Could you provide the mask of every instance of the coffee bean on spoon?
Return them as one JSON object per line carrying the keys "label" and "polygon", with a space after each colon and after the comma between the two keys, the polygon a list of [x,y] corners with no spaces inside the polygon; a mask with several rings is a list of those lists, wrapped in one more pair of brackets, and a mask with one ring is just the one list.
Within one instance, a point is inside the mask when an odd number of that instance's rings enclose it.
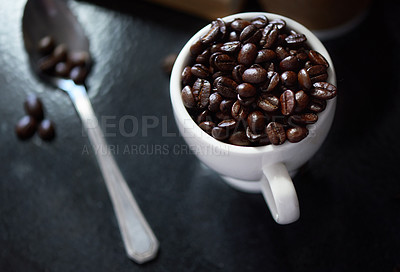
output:
{"label": "coffee bean on spoon", "polygon": [[51,53],[53,50],[55,46],[55,42],[52,36],[46,36],[41,39],[40,40],[38,44],[38,52],[43,55],[47,55]]}
{"label": "coffee bean on spoon", "polygon": [[86,78],[88,72],[86,67],[78,66],[71,68],[71,70],[69,76],[75,83],[76,84],[83,84]]}
{"label": "coffee bean on spoon", "polygon": [[36,119],[32,116],[27,115],[27,116],[22,117],[17,123],[15,129],[15,131],[19,139],[24,140],[28,139],[33,136],[36,130],[37,124],[37,123]]}
{"label": "coffee bean on spoon", "polygon": [[41,100],[35,95],[33,94],[29,94],[26,99],[24,103],[24,108],[26,113],[34,118],[39,121],[43,119],[44,115],[43,105]]}
{"label": "coffee bean on spoon", "polygon": [[54,139],[55,135],[55,127],[53,122],[47,119],[45,119],[41,121],[38,127],[38,134],[41,139],[46,141],[50,141]]}

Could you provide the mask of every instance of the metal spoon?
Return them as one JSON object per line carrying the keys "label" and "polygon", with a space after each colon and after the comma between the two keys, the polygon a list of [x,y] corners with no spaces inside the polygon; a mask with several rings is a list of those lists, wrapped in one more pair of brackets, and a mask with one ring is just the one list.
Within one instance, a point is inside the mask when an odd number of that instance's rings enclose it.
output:
{"label": "metal spoon", "polygon": [[157,255],[159,244],[154,234],[140,210],[121,173],[107,145],[90,102],[84,85],[77,85],[71,80],[47,75],[39,71],[38,64],[40,57],[37,51],[37,46],[41,38],[50,35],[59,43],[65,44],[70,52],[89,52],[89,43],[82,28],[64,1],[56,0],[28,0],[24,12],[22,25],[25,47],[28,53],[31,66],[40,79],[66,92],[70,97],[88,134],[90,142],[94,150],[107,150],[107,152],[94,152],[98,162],[109,192],[119,225],[126,251],[129,257],[137,263],[143,263],[152,259]]}

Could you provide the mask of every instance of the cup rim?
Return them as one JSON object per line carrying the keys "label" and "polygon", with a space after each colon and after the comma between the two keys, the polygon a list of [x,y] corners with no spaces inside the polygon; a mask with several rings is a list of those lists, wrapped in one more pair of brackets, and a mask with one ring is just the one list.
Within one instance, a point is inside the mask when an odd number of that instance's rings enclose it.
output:
{"label": "cup rim", "polygon": [[[282,145],[275,145],[271,144],[263,146],[240,146],[234,145],[217,140],[202,130],[189,114],[183,103],[181,96],[181,91],[183,87],[181,83],[181,74],[188,61],[190,54],[190,48],[193,43],[208,30],[211,24],[207,24],[192,36],[179,53],[172,70],[170,80],[170,96],[175,118],[181,120],[183,125],[185,120],[189,120],[191,131],[194,135],[203,141],[205,144],[213,146],[222,150],[228,150],[233,153],[250,155],[268,152],[291,149],[296,146],[308,144],[311,138],[321,125],[328,117],[329,113],[334,114],[336,103],[336,97],[327,101],[327,105],[324,111],[318,114],[318,121],[309,130],[309,135],[301,141],[296,143],[292,143],[287,140]],[[258,16],[265,15],[269,20],[274,19],[281,19],[285,20],[287,27],[305,35],[309,46],[323,55],[329,64],[327,82],[336,86],[336,75],[332,60],[327,50],[320,40],[308,29],[304,26],[296,21],[287,17],[277,14],[265,12],[244,12],[230,15],[222,18],[225,21],[232,21],[237,18],[246,19],[251,19]]]}

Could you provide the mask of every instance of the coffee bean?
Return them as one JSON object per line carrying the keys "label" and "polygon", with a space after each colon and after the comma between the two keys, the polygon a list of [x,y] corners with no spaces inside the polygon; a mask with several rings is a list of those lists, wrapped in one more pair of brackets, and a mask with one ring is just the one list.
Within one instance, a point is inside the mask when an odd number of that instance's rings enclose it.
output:
{"label": "coffee bean", "polygon": [[[67,62],[60,62],[56,64],[54,70],[55,74],[60,77],[68,77],[70,73],[71,69],[71,65]],[[170,71],[169,72],[170,74]]]}
{"label": "coffee bean", "polygon": [[247,146],[251,144],[246,135],[244,131],[236,131],[229,137],[228,142],[231,144],[241,146]]}
{"label": "coffee bean", "polygon": [[277,145],[283,144],[286,140],[286,133],[284,128],[282,125],[282,124],[275,122],[270,122],[267,126],[267,127],[266,131],[269,139],[272,144]]}
{"label": "coffee bean", "polygon": [[[268,136],[266,134],[258,133],[253,132],[250,127],[247,127],[245,131],[247,139],[251,142],[254,143],[258,143],[263,138],[268,138]],[[264,131],[266,129],[265,125],[264,127]]]}
{"label": "coffee bean", "polygon": [[279,32],[278,27],[272,24],[269,24],[263,29],[260,41],[260,45],[264,48],[272,48],[275,44],[278,38]]}
{"label": "coffee bean", "polygon": [[241,47],[241,43],[238,41],[234,41],[232,42],[227,42],[222,45],[220,49],[222,52],[229,53],[233,54],[239,51]]}
{"label": "coffee bean", "polygon": [[304,127],[299,126],[295,126],[297,127],[289,128],[286,132],[287,140],[293,143],[296,143],[300,141],[305,138],[308,134],[308,129]]}
{"label": "coffee bean", "polygon": [[243,65],[247,66],[251,65],[254,61],[257,55],[257,48],[255,44],[251,43],[246,43],[248,44],[243,45],[238,55],[238,60],[239,64],[243,64]]}
{"label": "coffee bean", "polygon": [[196,57],[196,63],[198,63],[206,65],[208,64],[211,54],[210,49],[208,48],[206,49],[200,54]]}
{"label": "coffee bean", "polygon": [[286,22],[282,19],[273,19],[275,20],[271,20],[269,23],[274,25],[280,30],[284,29],[286,26]]}
{"label": "coffee bean", "polygon": [[196,40],[193,44],[192,44],[190,48],[190,52],[192,56],[196,56],[202,53],[204,49],[204,46],[202,42],[201,43],[201,39]]}
{"label": "coffee bean", "polygon": [[266,16],[262,15],[261,16],[255,17],[255,18],[251,20],[251,24],[256,26],[257,28],[261,28],[265,27],[268,23],[268,18]]}
{"label": "coffee bean", "polygon": [[289,90],[284,91],[280,97],[280,99],[281,111],[283,115],[287,116],[292,114],[294,110],[296,104],[295,103],[295,99],[293,91]]}
{"label": "coffee bean", "polygon": [[197,102],[197,107],[200,109],[206,108],[208,106],[210,94],[211,94],[211,84],[206,80],[202,79],[198,78],[193,85],[192,91],[196,102]]}
{"label": "coffee bean", "polygon": [[226,77],[231,78],[231,73],[230,75],[229,71],[218,71],[214,73],[211,78],[212,78],[212,82],[214,82],[216,78],[221,77]]}
{"label": "coffee bean", "polygon": [[262,34],[262,30],[258,29],[256,26],[251,24],[245,27],[240,34],[239,38],[242,43],[245,44],[249,43],[258,44],[261,38]]}
{"label": "coffee bean", "polygon": [[256,100],[257,99],[253,96],[254,97],[241,97],[238,93],[237,98],[237,102],[238,100],[240,104],[246,107],[248,107],[253,104]]}
{"label": "coffee bean", "polygon": [[263,49],[259,51],[258,50],[257,55],[255,61],[255,63],[262,63],[271,61],[275,59],[276,58],[276,54],[273,50],[267,49]]}
{"label": "coffee bean", "polygon": [[310,89],[312,87],[312,83],[309,75],[306,69],[304,69],[304,68],[300,70],[297,76],[298,76],[298,79],[299,87],[306,90]]}
{"label": "coffee bean", "polygon": [[51,53],[53,50],[55,46],[55,41],[52,36],[46,36],[39,40],[38,47],[38,52],[43,55],[47,55]]}
{"label": "coffee bean", "polygon": [[319,113],[325,110],[326,106],[326,102],[325,100],[315,99],[317,98],[312,98],[309,103],[307,108],[311,111],[317,113]]}
{"label": "coffee bean", "polygon": [[37,124],[37,122],[35,118],[33,117],[28,115],[21,118],[17,123],[15,129],[15,131],[19,139],[24,140],[25,140],[33,136],[36,130]]}
{"label": "coffee bean", "polygon": [[289,87],[287,88],[294,87],[297,83],[297,74],[295,72],[291,71],[286,71],[281,74],[281,81],[284,86]]}
{"label": "coffee bean", "polygon": [[219,27],[220,39],[224,40],[224,38],[225,40],[228,34],[227,26],[225,22],[225,21],[220,18],[217,18],[216,23],[217,23]]}
{"label": "coffee bean", "polygon": [[76,66],[71,69],[69,76],[75,83],[76,84],[83,84],[85,80],[88,73],[88,71],[86,67],[82,66]]}
{"label": "coffee bean", "polygon": [[238,32],[232,31],[229,33],[229,41],[233,42],[234,41],[239,41],[239,34],[236,33]]}
{"label": "coffee bean", "polygon": [[231,113],[232,107],[232,106],[234,102],[233,100],[222,100],[219,106],[219,110],[224,113]]}
{"label": "coffee bean", "polygon": [[206,110],[202,111],[197,117],[196,122],[199,124],[205,121],[212,121],[212,117],[210,111]]}
{"label": "coffee bean", "polygon": [[303,34],[293,34],[286,37],[285,40],[288,45],[293,45],[297,46],[302,44],[303,43],[307,40],[305,35]]}
{"label": "coffee bean", "polygon": [[201,64],[195,64],[192,68],[191,66],[191,71],[192,75],[193,75],[199,78],[205,79],[209,77],[210,75],[210,70],[205,65]]}
{"label": "coffee bean", "polygon": [[256,88],[252,85],[248,83],[243,83],[239,85],[238,85],[236,89],[236,92],[242,97],[253,97],[257,92]]}
{"label": "coffee bean", "polygon": [[199,127],[206,132],[206,133],[211,134],[212,129],[215,127],[215,123],[211,121],[204,121],[199,124]]}
{"label": "coffee bean", "polygon": [[241,105],[239,101],[236,101],[233,105],[232,107],[231,114],[234,119],[238,121],[246,119],[248,114],[248,109],[242,105]]}
{"label": "coffee bean", "polygon": [[281,61],[286,58],[290,56],[291,56],[289,52],[287,50],[280,46],[278,46],[277,48],[276,46],[275,52],[277,56],[277,58]]}
{"label": "coffee bean", "polygon": [[[68,61],[71,65],[72,66],[86,66],[89,64],[90,60],[90,55],[88,52],[84,51],[71,51],[73,52],[68,52]],[[172,70],[173,65],[177,57],[177,54],[169,54],[164,60],[164,69],[168,68],[168,70]]]}
{"label": "coffee bean", "polygon": [[315,65],[308,68],[307,71],[310,76],[312,83],[318,82],[322,82],[326,81],[328,77],[327,70],[326,66],[322,65]]}
{"label": "coffee bean", "polygon": [[213,42],[217,39],[220,32],[220,27],[217,21],[213,21],[209,30],[206,34],[201,37],[201,43],[205,44],[209,44]]}
{"label": "coffee bean", "polygon": [[229,134],[227,130],[228,129],[222,128],[217,126],[212,129],[211,134],[214,138],[218,140],[222,140],[222,141],[227,139],[228,137],[229,139]]}
{"label": "coffee bean", "polygon": [[182,83],[184,85],[191,85],[191,84],[193,81],[193,77],[191,71],[191,67],[189,66],[187,66],[183,69],[181,77]]}
{"label": "coffee bean", "polygon": [[209,103],[208,108],[211,112],[215,112],[219,111],[220,104],[223,99],[221,95],[220,94],[215,92],[216,93],[212,93],[209,97]]}
{"label": "coffee bean", "polygon": [[52,72],[54,68],[57,63],[57,60],[50,55],[49,55],[42,58],[38,61],[38,68],[41,72],[46,73],[50,73]]}
{"label": "coffee bean", "polygon": [[49,120],[45,119],[41,121],[38,127],[38,134],[41,139],[46,141],[50,141],[54,139],[55,135],[55,127],[53,122]]}
{"label": "coffee bean", "polygon": [[39,121],[43,119],[44,115],[43,105],[41,100],[35,95],[33,94],[29,94],[26,99],[24,103],[24,108],[26,113],[34,118]]}
{"label": "coffee bean", "polygon": [[267,72],[265,69],[261,68],[249,68],[244,71],[242,77],[243,81],[249,83],[258,84],[266,80],[267,78]]}
{"label": "coffee bean", "polygon": [[308,55],[309,58],[312,64],[313,63],[315,65],[323,65],[328,68],[329,66],[329,64],[325,58],[318,52],[313,50],[309,50]]}
{"label": "coffee bean", "polygon": [[218,127],[228,129],[226,130],[231,130],[235,128],[237,124],[236,120],[232,119],[226,119],[222,121],[218,124]]}
{"label": "coffee bean", "polygon": [[267,94],[260,97],[257,104],[258,106],[258,107],[267,112],[272,112],[276,111],[279,107],[280,101],[279,103],[279,99],[275,96],[270,94]]}
{"label": "coffee bean", "polygon": [[236,94],[237,83],[233,80],[227,77],[221,76],[217,78],[216,78],[214,82],[214,87],[216,88],[217,92],[223,96],[228,98],[232,98],[236,97],[237,93]]}
{"label": "coffee bean", "polygon": [[238,83],[241,83],[242,81],[242,75],[243,73],[246,69],[244,65],[237,65],[237,67],[236,65],[232,71],[232,76],[234,80]]}
{"label": "coffee bean", "polygon": [[329,83],[325,82],[317,82],[313,84],[313,88],[310,93],[310,95],[314,97],[319,99],[326,100],[330,99],[336,96],[337,90],[335,86]]}
{"label": "coffee bean", "polygon": [[250,25],[250,22],[246,20],[240,19],[236,19],[231,23],[230,27],[235,31],[241,32],[246,26]]}
{"label": "coffee bean", "polygon": [[262,112],[258,111],[254,111],[248,115],[247,120],[248,125],[253,132],[258,132],[262,131],[265,127],[265,118]]}
{"label": "coffee bean", "polygon": [[233,58],[226,54],[224,54],[221,52],[217,52],[213,54],[212,54],[210,58],[210,63],[212,66],[213,67],[220,71],[232,71],[232,70],[236,65],[235,61]]}
{"label": "coffee bean", "polygon": [[66,61],[68,52],[67,48],[65,44],[60,44],[56,46],[53,52],[52,56],[55,60],[57,62]]}
{"label": "coffee bean", "polygon": [[301,112],[306,109],[309,102],[309,96],[302,90],[301,90],[295,93],[296,106],[295,111],[296,112]]}
{"label": "coffee bean", "polygon": [[196,106],[196,102],[191,88],[190,86],[186,86],[182,89],[181,94],[182,100],[186,108],[193,108]]}
{"label": "coffee bean", "polygon": [[289,71],[287,70],[293,71],[297,71],[299,68],[300,64],[297,58],[298,57],[292,56],[287,56],[289,57],[284,58],[279,64],[280,69],[283,71]]}
{"label": "coffee bean", "polygon": [[277,72],[269,71],[267,74],[267,79],[265,83],[260,87],[260,90],[263,92],[270,92],[276,89],[280,82],[280,77],[278,73]]}
{"label": "coffee bean", "polygon": [[294,115],[290,116],[289,120],[293,123],[299,125],[303,125],[312,124],[316,123],[318,119],[318,115],[317,115],[313,113],[302,113],[304,114]]}

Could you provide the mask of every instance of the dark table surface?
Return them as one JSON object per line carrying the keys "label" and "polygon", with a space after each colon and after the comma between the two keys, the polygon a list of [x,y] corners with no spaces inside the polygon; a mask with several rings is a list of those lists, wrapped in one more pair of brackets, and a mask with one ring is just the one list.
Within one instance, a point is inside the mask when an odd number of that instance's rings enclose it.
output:
{"label": "dark table surface", "polygon": [[[355,30],[338,39],[325,42],[336,67],[339,91],[337,112],[331,132],[319,152],[305,165],[294,179],[301,207],[301,219],[293,224],[282,226],[274,222],[261,195],[238,192],[225,184],[217,174],[202,166],[193,154],[189,153],[181,136],[163,137],[163,131],[177,132],[169,100],[169,79],[159,66],[166,55],[178,52],[184,44],[206,21],[144,2],[129,5],[127,1],[75,1],[69,3],[89,37],[95,64],[87,82],[95,113],[106,125],[107,141],[114,149],[117,162],[144,213],[162,245],[155,261],[139,266],[126,257],[114,213],[98,166],[86,135],[67,95],[39,82],[30,72],[22,41],[21,22],[25,0],[0,0],[0,6],[0,129],[0,271],[293,271],[392,271],[400,262],[400,177],[399,170],[400,65],[400,3],[379,1],[374,4],[367,17]],[[36,136],[25,142],[18,141],[14,133],[14,124],[24,113],[22,105],[27,93],[35,93],[43,99],[47,117],[57,124],[57,138],[51,143],[43,142]],[[128,137],[121,132],[119,120],[133,117],[138,119],[138,134]],[[155,128],[142,129],[148,118],[161,120]],[[125,131],[133,131],[127,121]]]}

